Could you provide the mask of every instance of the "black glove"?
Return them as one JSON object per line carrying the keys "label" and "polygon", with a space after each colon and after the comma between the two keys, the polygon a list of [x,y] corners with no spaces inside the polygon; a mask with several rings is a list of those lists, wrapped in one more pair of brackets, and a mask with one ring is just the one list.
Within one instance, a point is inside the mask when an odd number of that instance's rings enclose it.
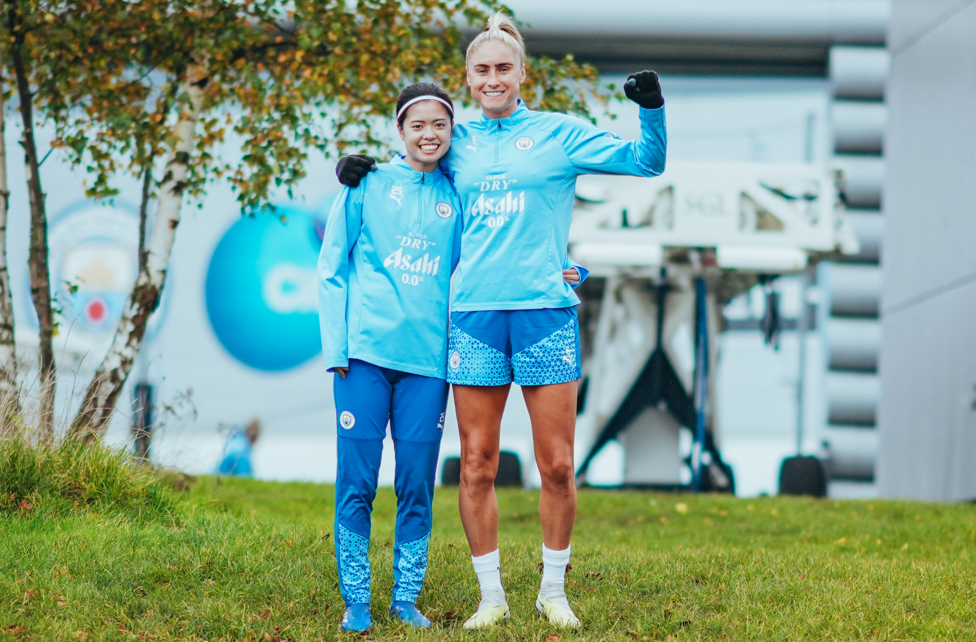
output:
{"label": "black glove", "polygon": [[657,109],[664,105],[664,101],[657,72],[646,70],[635,74],[630,75],[624,85],[624,90],[628,99],[647,109]]}
{"label": "black glove", "polygon": [[340,158],[336,168],[336,174],[341,184],[353,188],[358,187],[362,179],[371,171],[376,169],[376,160],[370,156],[364,155],[351,155]]}

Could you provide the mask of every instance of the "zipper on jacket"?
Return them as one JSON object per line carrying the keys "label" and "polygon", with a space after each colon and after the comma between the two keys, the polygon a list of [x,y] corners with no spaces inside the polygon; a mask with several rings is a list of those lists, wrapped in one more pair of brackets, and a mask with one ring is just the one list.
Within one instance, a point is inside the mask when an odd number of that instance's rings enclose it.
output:
{"label": "zipper on jacket", "polygon": [[421,189],[419,193],[419,208],[420,212],[418,232],[422,234],[425,228],[425,214],[424,201],[426,182],[425,183],[426,176],[426,172],[421,172]]}
{"label": "zipper on jacket", "polygon": [[502,131],[502,127],[501,118],[498,121],[498,132],[495,139],[494,150],[493,164],[497,167],[498,161],[499,142],[501,135]]}

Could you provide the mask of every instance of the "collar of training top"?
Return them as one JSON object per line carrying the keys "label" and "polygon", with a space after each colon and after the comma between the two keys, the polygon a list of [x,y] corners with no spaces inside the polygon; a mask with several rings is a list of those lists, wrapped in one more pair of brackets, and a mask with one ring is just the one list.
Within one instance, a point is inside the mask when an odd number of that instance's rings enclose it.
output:
{"label": "collar of training top", "polygon": [[519,97],[516,109],[510,117],[492,119],[487,117],[482,111],[480,120],[477,122],[486,128],[498,128],[500,126],[506,129],[523,121],[530,115],[531,112]]}
{"label": "collar of training top", "polygon": [[404,155],[398,154],[390,161],[390,165],[394,167],[404,174],[406,179],[415,182],[421,182],[422,180],[427,183],[431,181],[438,181],[442,179],[443,175],[439,168],[435,168],[433,172],[421,172],[414,169],[406,162]]}

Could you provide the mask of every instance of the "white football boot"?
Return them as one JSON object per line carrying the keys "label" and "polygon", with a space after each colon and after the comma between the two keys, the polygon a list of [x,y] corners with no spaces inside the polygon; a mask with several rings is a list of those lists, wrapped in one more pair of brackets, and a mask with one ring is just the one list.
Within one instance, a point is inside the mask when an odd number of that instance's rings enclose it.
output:
{"label": "white football boot", "polygon": [[510,618],[510,611],[507,603],[495,604],[487,604],[483,601],[479,605],[477,612],[464,622],[463,628],[467,630],[471,630],[487,628],[496,625],[502,621]]}
{"label": "white football boot", "polygon": [[559,600],[548,599],[539,595],[536,602],[536,607],[538,611],[543,618],[547,619],[549,623],[562,628],[577,628],[581,626],[581,621],[575,615],[565,599]]}

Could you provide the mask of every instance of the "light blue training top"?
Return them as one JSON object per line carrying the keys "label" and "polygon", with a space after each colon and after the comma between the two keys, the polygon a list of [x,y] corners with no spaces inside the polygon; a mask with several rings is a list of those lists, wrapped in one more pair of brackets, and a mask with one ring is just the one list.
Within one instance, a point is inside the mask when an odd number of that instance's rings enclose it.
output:
{"label": "light blue training top", "polygon": [[663,173],[667,146],[664,108],[649,110],[640,107],[641,139],[627,142],[578,118],[557,113],[531,111],[521,103],[509,118],[480,120],[455,126],[451,150],[440,165],[452,179],[461,200],[464,219],[460,260],[454,282],[452,309],[456,311],[556,308],[578,305],[579,301],[572,288],[560,276],[562,266],[567,265],[568,235],[574,203],[576,179],[581,174],[615,174],[654,176]]}
{"label": "light blue training top", "polygon": [[326,368],[347,367],[350,359],[359,359],[375,365],[424,376],[445,378],[446,370],[450,279],[459,257],[462,222],[460,201],[452,183],[439,171],[427,173],[414,170],[400,157],[380,165],[355,188],[344,187],[329,215],[318,263],[320,327]]}
{"label": "light blue training top", "polygon": [[225,446],[223,456],[215,471],[219,475],[229,475],[245,477],[253,477],[253,470],[251,462],[251,458],[253,447],[244,430],[233,430]]}

